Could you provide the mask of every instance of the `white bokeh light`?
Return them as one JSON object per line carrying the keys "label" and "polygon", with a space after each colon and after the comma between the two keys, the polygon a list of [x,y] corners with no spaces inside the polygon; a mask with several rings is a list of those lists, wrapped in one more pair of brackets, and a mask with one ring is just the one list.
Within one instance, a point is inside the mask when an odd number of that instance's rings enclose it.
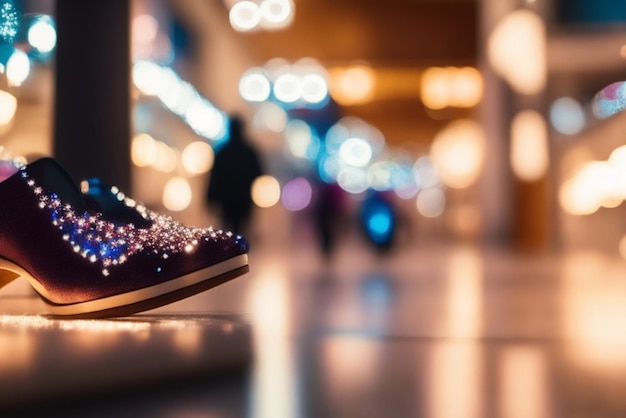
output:
{"label": "white bokeh light", "polygon": [[566,135],[575,135],[582,131],[585,126],[586,122],[583,106],[575,99],[570,97],[561,97],[553,102],[550,108],[550,120],[554,129],[560,133]]}
{"label": "white bokeh light", "polygon": [[57,40],[56,30],[48,19],[39,19],[29,28],[27,36],[28,42],[41,53],[49,53],[55,48]]}
{"label": "white bokeh light", "polygon": [[251,102],[263,102],[269,98],[271,91],[271,84],[263,69],[259,68],[252,68],[244,73],[241,78],[239,84],[239,92],[242,98]]}
{"label": "white bokeh light", "polygon": [[162,68],[156,64],[148,61],[138,61],[133,65],[132,74],[133,82],[138,89],[144,94],[149,95],[156,95],[159,90],[159,88],[161,81]]}
{"label": "white bokeh light", "polygon": [[16,49],[7,61],[5,73],[10,86],[20,86],[29,76],[31,67],[29,57],[25,52]]}
{"label": "white bokeh light", "polygon": [[266,29],[278,29],[283,28],[289,25],[293,19],[294,13],[294,5],[293,0],[263,0],[260,7],[262,18],[260,25]]}
{"label": "white bokeh light", "polygon": [[17,109],[17,100],[14,96],[7,92],[0,90],[0,126],[7,125],[12,121]]}
{"label": "white bokeh light", "polygon": [[322,102],[326,98],[328,94],[328,88],[327,83],[323,76],[314,73],[305,75],[302,79],[302,98],[306,101],[310,103],[315,104]]}
{"label": "white bokeh light", "polygon": [[341,145],[339,149],[339,155],[344,162],[355,167],[364,167],[369,163],[372,157],[372,148],[364,139],[353,137],[345,140]]}
{"label": "white bokeh light", "polygon": [[293,103],[299,100],[302,94],[302,85],[300,79],[296,75],[289,73],[285,73],[278,76],[275,81],[273,89],[275,97],[279,100],[285,103]]}
{"label": "white bokeh light", "polygon": [[229,15],[230,22],[233,28],[238,31],[249,31],[255,28],[260,23],[262,16],[262,12],[259,6],[255,3],[251,1],[244,1],[237,2],[230,10]]}

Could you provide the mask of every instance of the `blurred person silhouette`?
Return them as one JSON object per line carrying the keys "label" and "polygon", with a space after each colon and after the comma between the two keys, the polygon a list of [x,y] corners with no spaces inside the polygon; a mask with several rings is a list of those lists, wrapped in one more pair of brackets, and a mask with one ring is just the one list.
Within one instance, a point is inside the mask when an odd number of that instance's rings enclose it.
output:
{"label": "blurred person silhouette", "polygon": [[342,215],[344,207],[344,200],[343,191],[337,183],[326,183],[320,180],[319,184],[317,185],[318,195],[314,209],[315,223],[319,238],[319,242],[323,255],[328,258],[332,253],[335,247],[337,235],[344,233],[337,230],[342,226]]}
{"label": "blurred person silhouette", "polygon": [[227,142],[216,154],[215,161],[210,176],[206,196],[209,207],[216,206],[219,210],[223,226],[234,233],[241,234],[247,229],[252,210],[251,186],[254,180],[263,173],[258,154],[246,137],[244,120],[238,115],[231,115],[229,122],[229,137]]}

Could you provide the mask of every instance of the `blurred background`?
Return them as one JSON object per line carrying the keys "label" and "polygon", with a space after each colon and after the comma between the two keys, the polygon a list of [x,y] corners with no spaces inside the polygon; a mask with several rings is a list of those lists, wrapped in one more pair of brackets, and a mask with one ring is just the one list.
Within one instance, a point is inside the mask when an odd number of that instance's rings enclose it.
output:
{"label": "blurred background", "polygon": [[[621,0],[0,0],[0,158],[33,158],[53,154],[78,182],[95,176],[141,202],[188,225],[227,225],[251,240],[250,275],[155,312],[107,321],[56,321],[46,318],[31,292],[26,299],[4,294],[0,324],[0,348],[12,354],[0,357],[0,404],[95,391],[74,416],[128,416],[129,405],[150,416],[424,416],[521,417],[624,416],[623,378],[626,374],[626,210],[626,114],[626,2]],[[214,369],[234,364],[245,373],[224,379]],[[100,395],[100,386],[124,392],[113,402]],[[169,384],[153,392],[157,375]]]}
{"label": "blurred background", "polygon": [[[59,5],[43,0],[4,0],[2,11],[0,144],[10,156],[55,155],[75,176],[109,178],[138,200],[189,224],[221,223],[219,207],[207,203],[206,192],[216,155],[228,141],[229,115],[242,115],[249,144],[257,150],[264,173],[250,189],[254,205],[248,232],[252,240],[284,242],[305,237],[319,240],[323,250],[346,233],[360,233],[376,247],[388,248],[408,242],[426,245],[459,240],[535,252],[590,247],[615,254],[626,253],[621,203],[626,195],[620,115],[616,116],[619,94],[603,108],[593,98],[605,87],[622,79],[626,57],[626,6],[619,1],[495,0],[344,0],[183,1],[131,0],[120,6]],[[332,208],[320,203],[333,199]]]}

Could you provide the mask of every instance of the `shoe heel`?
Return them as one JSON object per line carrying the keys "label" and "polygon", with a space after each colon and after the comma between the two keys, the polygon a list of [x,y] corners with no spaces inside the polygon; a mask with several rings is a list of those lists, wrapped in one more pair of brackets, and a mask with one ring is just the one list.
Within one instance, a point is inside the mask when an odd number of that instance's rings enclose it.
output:
{"label": "shoe heel", "polygon": [[7,262],[0,258],[0,289],[7,285],[13,281],[21,276],[20,274],[7,267]]}
{"label": "shoe heel", "polygon": [[0,269],[0,289],[10,283],[14,280],[20,277],[20,275],[16,273],[6,270]]}

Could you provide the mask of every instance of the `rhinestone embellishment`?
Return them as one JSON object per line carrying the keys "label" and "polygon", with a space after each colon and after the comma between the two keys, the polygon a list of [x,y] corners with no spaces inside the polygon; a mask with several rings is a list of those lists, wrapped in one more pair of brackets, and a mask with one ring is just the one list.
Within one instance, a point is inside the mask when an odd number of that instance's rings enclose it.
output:
{"label": "rhinestone embellishment", "polygon": [[22,176],[38,198],[39,208],[49,212],[52,225],[60,231],[65,242],[72,247],[73,251],[92,263],[99,263],[102,267],[102,276],[110,276],[110,268],[123,264],[132,256],[141,253],[155,255],[166,261],[172,253],[193,253],[201,241],[224,241],[232,239],[233,233],[211,228],[186,227],[175,221],[171,217],[159,214],[135,203],[132,199],[126,198],[120,193],[116,194],[126,205],[134,208],[146,219],[152,222],[150,228],[138,228],[133,224],[116,224],[106,219],[102,213],[78,213],[71,205],[63,203],[55,193],[48,194],[29,177],[26,170],[22,168]]}

